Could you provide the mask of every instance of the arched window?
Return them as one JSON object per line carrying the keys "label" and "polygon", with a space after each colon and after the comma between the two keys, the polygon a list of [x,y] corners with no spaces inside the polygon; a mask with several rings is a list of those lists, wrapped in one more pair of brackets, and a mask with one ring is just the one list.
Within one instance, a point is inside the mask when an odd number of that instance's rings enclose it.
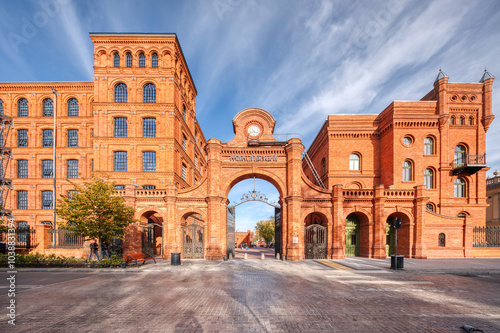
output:
{"label": "arched window", "polygon": [[434,172],[432,169],[428,168],[426,168],[424,173],[425,187],[427,189],[433,189],[434,187]]}
{"label": "arched window", "polygon": [[431,137],[426,137],[424,140],[424,155],[433,155],[434,153],[434,139]]}
{"label": "arched window", "polygon": [[457,217],[462,218],[467,217],[465,216],[470,215],[466,212],[459,212],[461,213],[457,214]]}
{"label": "arched window", "polygon": [[434,206],[432,203],[427,203],[426,205],[426,209],[429,211],[433,212],[435,211]]}
{"label": "arched window", "polygon": [[461,145],[457,145],[454,150],[455,154],[454,152],[455,167],[460,167],[465,165],[466,159],[466,150],[465,146]]}
{"label": "arched window", "polygon": [[46,117],[52,117],[53,115],[53,103],[52,99],[48,98],[47,98],[43,100],[43,116]]}
{"label": "arched window", "polygon": [[127,52],[126,55],[126,67],[132,67],[132,54],[129,52]]}
{"label": "arched window", "polygon": [[182,143],[182,147],[185,152],[187,149],[187,139],[183,134]]}
{"label": "arched window", "polygon": [[0,100],[0,115],[3,115],[4,113],[3,100]]}
{"label": "arched window", "polygon": [[470,126],[474,125],[474,117],[471,116],[469,119],[469,125],[472,125]]}
{"label": "arched window", "polygon": [[453,125],[455,125],[455,116],[452,116],[450,120],[450,124]]}
{"label": "arched window", "polygon": [[153,53],[152,55],[151,62],[151,67],[156,68],[158,67],[158,57],[157,53]]}
{"label": "arched window", "polygon": [[68,116],[71,117],[78,117],[79,115],[79,108],[78,101],[76,98],[72,98],[68,100],[67,107]]}
{"label": "arched window", "polygon": [[438,240],[438,246],[441,247],[445,247],[446,239],[446,235],[444,233],[440,233],[438,237],[439,237]]}
{"label": "arched window", "polygon": [[465,119],[462,115],[459,120],[459,125],[464,125],[465,123]]}
{"label": "arched window", "polygon": [[145,67],[145,57],[144,53],[140,53],[139,56],[139,67]]}
{"label": "arched window", "polygon": [[120,67],[120,57],[118,53],[116,51],[113,55],[113,61],[114,67]]}
{"label": "arched window", "polygon": [[322,173],[323,177],[325,175],[327,171],[326,164],[326,160],[324,157],[321,161]]}
{"label": "arched window", "polygon": [[183,105],[182,118],[183,116],[183,118],[185,122],[187,118],[187,114],[185,105]]}
{"label": "arched window", "polygon": [[144,85],[143,90],[143,103],[156,103],[156,89],[155,85],[151,83],[148,83]]}
{"label": "arched window", "polygon": [[183,162],[182,167],[182,179],[185,181],[187,181],[187,167]]}
{"label": "arched window", "polygon": [[412,163],[409,161],[405,161],[403,164],[403,176],[402,181],[412,181]]}
{"label": "arched window", "polygon": [[349,160],[349,170],[360,170],[360,157],[359,155],[354,153],[355,154],[351,154]]}
{"label": "arched window", "polygon": [[127,85],[124,83],[119,83],[115,85],[114,97],[114,101],[115,103],[119,103],[121,102],[126,103],[127,101]]}
{"label": "arched window", "polygon": [[466,183],[464,179],[462,178],[456,178],[454,182],[454,197],[458,198],[462,198],[466,197]]}

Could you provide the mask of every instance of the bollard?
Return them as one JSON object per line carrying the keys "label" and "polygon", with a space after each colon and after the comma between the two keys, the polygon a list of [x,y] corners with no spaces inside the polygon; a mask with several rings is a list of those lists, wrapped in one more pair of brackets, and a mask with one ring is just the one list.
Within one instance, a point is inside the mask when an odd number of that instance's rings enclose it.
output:
{"label": "bollard", "polygon": [[244,258],[246,261],[247,257],[247,253],[244,253]]}
{"label": "bollard", "polygon": [[265,260],[265,256],[264,253],[261,253],[261,260]]}
{"label": "bollard", "polygon": [[280,254],[278,253],[276,253],[276,259],[279,260],[280,260]]}
{"label": "bollard", "polygon": [[232,260],[233,258],[231,251],[229,254],[229,260]]}
{"label": "bollard", "polygon": [[283,255],[283,261],[286,261],[285,255]]}

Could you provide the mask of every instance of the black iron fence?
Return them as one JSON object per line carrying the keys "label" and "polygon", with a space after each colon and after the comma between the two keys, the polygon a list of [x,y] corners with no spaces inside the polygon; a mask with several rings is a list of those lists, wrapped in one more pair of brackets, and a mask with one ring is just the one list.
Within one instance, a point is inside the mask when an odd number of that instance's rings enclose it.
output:
{"label": "black iron fence", "polygon": [[500,227],[475,227],[473,231],[473,247],[500,247]]}
{"label": "black iron fence", "polygon": [[82,248],[85,240],[83,236],[72,231],[64,229],[56,229],[52,228],[48,230],[50,237],[50,243],[49,248]]}
{"label": "black iron fence", "polygon": [[35,248],[37,244],[36,241],[36,233],[34,228],[23,227],[19,227],[14,229],[14,233],[4,232],[0,233],[0,242],[6,245],[10,243],[12,239],[15,241],[15,245],[16,249],[31,249]]}

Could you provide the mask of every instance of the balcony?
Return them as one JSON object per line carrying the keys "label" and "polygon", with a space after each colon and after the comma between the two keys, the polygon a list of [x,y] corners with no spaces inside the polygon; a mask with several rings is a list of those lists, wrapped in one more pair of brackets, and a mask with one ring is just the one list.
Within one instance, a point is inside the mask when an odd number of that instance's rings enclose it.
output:
{"label": "balcony", "polygon": [[464,156],[459,158],[455,159],[454,164],[453,175],[457,175],[463,173],[467,173],[468,175],[472,175],[476,173],[482,169],[486,167],[486,155],[471,155],[465,154]]}

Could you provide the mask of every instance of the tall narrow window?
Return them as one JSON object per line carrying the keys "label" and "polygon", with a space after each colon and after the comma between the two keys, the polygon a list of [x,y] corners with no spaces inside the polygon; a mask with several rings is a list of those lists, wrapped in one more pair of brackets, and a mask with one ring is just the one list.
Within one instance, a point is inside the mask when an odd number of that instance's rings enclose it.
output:
{"label": "tall narrow window", "polygon": [[157,53],[153,53],[152,55],[151,62],[151,67],[156,68],[158,67],[158,57]]}
{"label": "tall narrow window", "polygon": [[21,221],[17,222],[17,231],[16,229],[17,242],[27,242],[28,238],[29,228],[28,222],[24,221]]}
{"label": "tall narrow window", "polygon": [[42,178],[53,178],[53,161],[51,160],[42,160]]}
{"label": "tall narrow window", "polygon": [[139,56],[139,67],[145,67],[145,57],[144,53],[140,53]]}
{"label": "tall narrow window", "polygon": [[143,103],[156,103],[156,89],[155,85],[151,83],[148,83],[144,85],[143,90]]}
{"label": "tall narrow window", "polygon": [[44,129],[42,132],[42,146],[45,147],[52,147],[53,145],[53,130],[51,129]]}
{"label": "tall narrow window", "polygon": [[182,118],[183,116],[184,121],[188,120],[187,119],[187,114],[185,105],[183,105]]}
{"label": "tall narrow window", "polygon": [[0,98],[0,115],[3,115],[4,113],[3,99],[2,101]]}
{"label": "tall narrow window", "polygon": [[450,119],[450,123],[451,125],[455,125],[455,121],[456,123],[455,118],[456,120],[455,116],[452,116]]}
{"label": "tall narrow window", "polygon": [[132,54],[129,52],[127,52],[126,55],[126,67],[132,67]]}
{"label": "tall narrow window", "polygon": [[143,152],[143,172],[156,172],[156,152]]}
{"label": "tall narrow window", "polygon": [[434,153],[434,139],[431,137],[426,137],[424,140],[424,155],[433,155]]}
{"label": "tall narrow window", "polygon": [[120,56],[116,51],[113,56],[113,61],[114,67],[120,67]]}
{"label": "tall narrow window", "polygon": [[67,178],[72,179],[78,178],[79,168],[78,160],[74,159],[70,159],[72,160],[67,160]]}
{"label": "tall narrow window", "polygon": [[440,233],[438,237],[438,246],[441,247],[445,247],[446,239],[446,235],[444,233]]}
{"label": "tall narrow window", "polygon": [[28,130],[26,129],[19,129],[18,132],[18,147],[28,147]]}
{"label": "tall narrow window", "polygon": [[28,160],[24,160],[24,159],[22,160],[18,160],[17,163],[17,178],[28,178]]}
{"label": "tall narrow window", "polygon": [[185,136],[183,134],[182,143],[182,147],[185,152],[187,149],[187,140]]}
{"label": "tall narrow window", "polygon": [[28,209],[28,192],[23,190],[19,190],[21,191],[17,191],[17,209]]}
{"label": "tall narrow window", "polygon": [[116,117],[118,118],[114,118],[114,136],[117,137],[127,137],[127,118],[123,117]]}
{"label": "tall narrow window", "polygon": [[126,172],[127,170],[127,152],[125,151],[118,151],[114,152],[114,171],[122,172]]}
{"label": "tall narrow window", "polygon": [[322,175],[323,176],[325,175],[327,170],[326,165],[326,160],[324,157],[321,161]]}
{"label": "tall narrow window", "polygon": [[29,112],[28,101],[24,98],[18,100],[18,117],[28,117]]}
{"label": "tall narrow window", "polygon": [[195,154],[194,162],[195,168],[197,168],[198,160],[198,158]]}
{"label": "tall narrow window", "polygon": [[459,120],[459,124],[461,125],[465,125],[465,119],[462,115]]}
{"label": "tall narrow window", "polygon": [[46,117],[52,117],[53,115],[53,100],[48,98],[43,100],[43,116]]}
{"label": "tall narrow window", "polygon": [[185,182],[187,178],[187,168],[185,164],[182,164],[182,178]]}
{"label": "tall narrow window", "polygon": [[472,117],[469,117],[469,125],[472,125],[470,126],[474,125],[474,117],[470,116]]}
{"label": "tall narrow window", "polygon": [[458,198],[462,198],[466,197],[466,185],[465,180],[461,178],[457,178],[454,182],[454,197]]}
{"label": "tall narrow window", "polygon": [[465,146],[461,145],[457,145],[454,151],[455,167],[460,167],[465,165],[466,159],[466,150]]}
{"label": "tall narrow window", "polygon": [[78,117],[79,115],[79,108],[78,101],[76,98],[72,98],[68,100],[67,107],[68,116],[71,117]]}
{"label": "tall narrow window", "polygon": [[67,133],[68,134],[67,141],[68,139],[67,146],[70,147],[78,147],[78,130],[76,129],[69,129]]}
{"label": "tall narrow window", "polygon": [[351,154],[349,160],[349,170],[360,170],[360,156],[357,154]]}
{"label": "tall narrow window", "polygon": [[42,196],[42,209],[53,209],[53,191],[49,190],[51,191],[43,191],[41,192]]}
{"label": "tall narrow window", "polygon": [[410,161],[405,161],[403,164],[403,176],[402,180],[405,181],[412,181],[412,165]]}
{"label": "tall narrow window", "polygon": [[114,102],[117,103],[126,103],[127,101],[127,85],[124,83],[119,83],[115,85],[114,94]]}
{"label": "tall narrow window", "polygon": [[434,172],[432,169],[428,168],[426,168],[424,173],[425,187],[426,189],[430,189],[434,188]]}
{"label": "tall narrow window", "polygon": [[154,118],[143,118],[143,137],[155,138],[156,136],[156,119]]}

